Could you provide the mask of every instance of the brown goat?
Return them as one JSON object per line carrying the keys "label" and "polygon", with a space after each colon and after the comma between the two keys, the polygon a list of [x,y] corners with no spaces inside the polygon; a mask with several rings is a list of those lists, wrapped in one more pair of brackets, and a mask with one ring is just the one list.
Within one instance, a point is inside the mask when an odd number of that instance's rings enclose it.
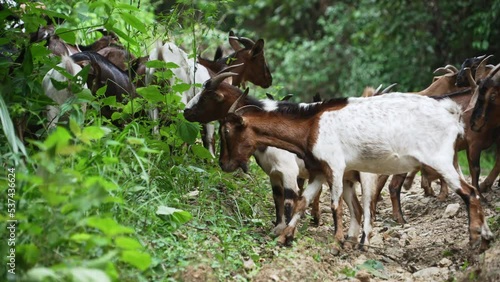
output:
{"label": "brown goat", "polygon": [[248,81],[263,88],[269,88],[272,84],[272,76],[266,61],[264,51],[264,40],[260,39],[255,42],[245,37],[238,37],[234,35],[234,32],[230,31],[229,36],[229,43],[235,52],[226,57],[222,57],[222,52],[219,48],[213,61],[198,56],[198,62],[204,66],[212,72],[212,75],[221,71],[228,66],[235,65],[239,65],[238,67],[233,69],[232,71],[240,75],[232,78],[232,85],[245,87],[246,81]]}

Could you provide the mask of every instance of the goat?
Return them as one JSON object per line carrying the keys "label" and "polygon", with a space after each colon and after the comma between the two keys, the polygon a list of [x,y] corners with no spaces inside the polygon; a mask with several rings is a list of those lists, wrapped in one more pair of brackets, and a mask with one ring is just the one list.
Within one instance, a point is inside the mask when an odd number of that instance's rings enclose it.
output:
{"label": "goat", "polygon": [[[270,146],[259,146],[253,155],[259,165],[270,178],[276,210],[276,226],[274,231],[278,236],[291,218],[291,213],[302,188],[304,180],[308,178],[309,173],[305,168],[304,161],[298,158],[295,154]],[[231,105],[240,97],[245,97],[239,105],[251,105],[258,106],[271,111],[281,107],[287,107],[290,103],[265,100],[258,101],[247,97],[236,87],[224,82],[225,78],[236,74],[228,72],[217,75],[206,82],[204,90],[192,99],[185,108],[184,115],[188,121],[208,122],[212,120],[218,120],[224,117],[230,109]],[[346,173],[344,186],[351,187],[357,183],[361,183],[363,191],[363,203],[365,207],[369,206],[372,201],[372,187],[375,187],[376,175],[365,173],[353,172]],[[351,212],[351,224],[348,234],[348,242],[357,241],[361,219],[361,207],[352,189],[346,189],[345,199]],[[370,209],[365,209],[363,234],[361,245],[370,237],[372,223]],[[319,224],[319,192],[313,201],[312,213],[315,224]],[[336,219],[338,225],[342,223],[340,211]],[[343,237],[343,228],[338,228],[338,237]],[[297,178],[299,183],[297,188]]]}
{"label": "goat", "polygon": [[[322,183],[327,182],[330,187],[332,198],[332,211],[335,218],[343,190],[342,181],[344,172],[354,170],[385,174],[397,174],[407,172],[424,165],[438,172],[452,189],[462,198],[467,207],[469,218],[469,238],[472,246],[479,244],[481,250],[485,250],[493,236],[484,217],[484,213],[475,188],[464,181],[453,165],[454,145],[456,140],[464,131],[461,121],[461,108],[448,98],[437,101],[425,96],[402,93],[393,93],[366,98],[350,98],[334,99],[306,106],[291,107],[285,110],[269,112],[254,106],[245,106],[229,113],[220,123],[221,141],[220,167],[225,171],[230,172],[240,168],[245,169],[248,159],[258,146],[274,146],[294,153],[304,160],[310,175],[310,183],[297,202],[292,219],[278,239],[278,243],[286,243],[293,239],[296,225],[304,211],[319,191]],[[344,240],[336,236],[336,240]]]}
{"label": "goat", "polygon": [[[106,86],[105,97],[116,96],[116,101],[121,103],[124,102],[125,96],[126,94],[131,99],[137,97],[134,86],[128,72],[123,71],[101,55],[95,52],[86,51],[74,54],[71,57],[75,63],[81,66],[91,65],[87,79],[87,85],[91,91],[94,94],[102,87]],[[101,115],[111,120],[112,113],[115,112],[108,106],[104,106],[101,110]],[[119,123],[115,123],[116,126]]]}
{"label": "goat", "polygon": [[[468,78],[465,69],[469,68],[473,77],[476,77],[476,70],[480,63],[486,60],[487,61],[492,55],[487,56],[485,55],[481,55],[483,56],[474,57],[465,59],[461,66],[460,70],[457,71],[456,80],[456,86],[461,87],[465,87],[470,86]],[[493,67],[488,65],[487,67],[491,69]]]}
{"label": "goat", "polygon": [[[173,43],[169,42],[162,45],[160,41],[156,41],[156,47],[150,52],[149,59],[150,61],[159,60],[176,64],[179,67],[170,69],[175,76],[167,82],[171,85],[175,85],[175,79],[178,79],[185,83],[190,85],[189,89],[181,93],[181,101],[185,106],[201,89],[195,85],[204,82],[210,78],[210,75],[206,67],[200,64],[196,64],[191,60],[188,59],[188,55],[179,47]],[[208,149],[212,156],[215,156],[215,139],[214,141],[215,128],[213,124],[206,123],[202,125],[202,138],[204,147]],[[154,75],[156,68],[147,68],[145,80],[146,84],[156,83]],[[152,120],[159,120],[159,112],[157,107],[150,112]],[[157,127],[155,127],[154,132],[158,131]]]}
{"label": "goat", "polygon": [[[66,88],[58,90],[53,84],[52,80],[55,80],[59,82],[64,82],[69,80],[65,77],[62,73],[56,69],[51,69],[44,77],[42,81],[42,87],[45,94],[55,102],[60,105],[67,101],[71,97],[73,97],[73,94],[71,90],[71,83],[68,82],[68,84]],[[73,61],[71,57],[64,55],[62,57],[61,63],[56,66],[63,69],[70,75],[74,76],[83,69]],[[47,128],[53,128],[59,120],[60,111],[59,107],[48,105],[47,108],[47,119],[49,123]],[[86,112],[86,105],[82,105],[82,112]],[[86,88],[86,86],[82,80],[82,87]]]}
{"label": "goat", "polygon": [[264,40],[260,39],[255,42],[248,38],[235,36],[234,31],[229,31],[229,43],[235,52],[226,57],[222,57],[222,50],[218,48],[214,60],[211,61],[202,57],[198,56],[198,62],[214,73],[212,74],[218,73],[224,69],[225,67],[238,64],[238,68],[233,69],[232,71],[239,74],[237,77],[232,77],[232,85],[245,87],[246,80],[263,88],[269,88],[272,84],[272,76],[266,61],[264,51]]}
{"label": "goat", "polygon": [[[444,72],[443,75],[434,77],[432,84],[424,90],[412,93],[416,94],[430,96],[435,98],[447,96],[461,105],[464,112],[474,103],[471,99],[471,87],[460,87],[456,86],[457,73],[460,73],[455,67],[449,65],[436,69],[434,73]],[[457,145],[457,151],[467,150],[473,186],[480,189],[481,192],[491,186],[496,176],[495,173],[496,169],[500,169],[500,161],[495,164],[495,167],[483,183],[479,184],[479,173],[474,172],[479,170],[479,160],[481,151],[491,146],[490,138],[487,134],[482,136],[469,132],[466,122],[465,140],[461,140]],[[393,206],[393,219],[402,224],[405,222],[400,206],[400,192],[402,186],[409,189],[418,170],[406,174],[394,175],[389,185],[389,189]],[[435,196],[431,186],[431,182],[439,178],[437,173],[423,169],[422,172],[422,180],[421,185],[426,196]],[[441,180],[441,190],[436,199],[442,201],[448,196],[448,189],[445,181]],[[382,188],[383,188],[388,176],[380,176],[380,179],[377,190],[377,195],[379,195]],[[489,71],[488,67],[483,71],[479,71],[478,75],[480,76]],[[483,59],[482,70],[490,56]],[[466,111],[465,116],[469,115]]]}
{"label": "goat", "polygon": [[[477,101],[472,111],[470,118],[471,129],[475,132],[481,133],[484,132],[492,132],[493,137],[496,141],[496,155],[495,166],[490,173],[485,181],[481,184],[480,190],[486,190],[490,188],[500,172],[500,100],[498,97],[500,94],[500,63],[484,78],[479,80],[479,84],[473,86]],[[500,179],[497,185],[500,186]]]}

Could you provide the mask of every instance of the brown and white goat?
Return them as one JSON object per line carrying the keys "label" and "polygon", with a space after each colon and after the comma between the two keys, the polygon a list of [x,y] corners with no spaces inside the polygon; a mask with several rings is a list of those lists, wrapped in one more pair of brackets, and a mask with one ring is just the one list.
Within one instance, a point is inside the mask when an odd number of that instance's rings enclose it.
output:
{"label": "brown and white goat", "polygon": [[[438,172],[452,189],[460,195],[466,205],[469,216],[469,232],[471,245],[476,247],[479,243],[482,251],[486,248],[493,235],[488,226],[476,189],[462,179],[453,165],[454,147],[456,140],[463,132],[460,107],[448,99],[438,101],[424,96],[400,93],[395,93],[367,98],[349,98],[330,100],[305,107],[301,106],[281,112],[277,111],[267,112],[253,106],[242,107],[227,115],[220,123],[221,145],[220,166],[225,171],[233,171],[239,168],[244,168],[252,153],[260,146],[273,146],[293,152],[303,159],[310,174],[310,183],[298,201],[291,221],[277,240],[281,243],[285,243],[293,239],[296,225],[307,207],[320,190],[322,183],[327,182],[330,187],[332,198],[331,207],[335,218],[343,190],[342,182],[344,172],[354,170],[385,174],[397,174],[407,172],[424,165]],[[344,239],[336,236],[339,241]]]}
{"label": "brown and white goat", "polygon": [[264,47],[264,40],[260,39],[255,42],[248,38],[235,36],[234,32],[230,31],[229,36],[229,43],[235,52],[226,57],[222,57],[222,52],[219,48],[213,61],[198,56],[198,62],[208,68],[214,74],[218,73],[228,66],[235,65],[239,66],[231,71],[238,74],[238,76],[232,77],[232,85],[245,87],[245,83],[248,81],[263,88],[269,88],[272,84],[272,76],[265,58]]}
{"label": "brown and white goat", "polygon": [[[477,100],[470,117],[471,129],[475,132],[490,132],[494,135],[493,138],[496,142],[496,155],[495,166],[490,173],[485,181],[481,183],[482,187],[479,187],[483,190],[489,189],[492,185],[500,172],[500,98],[497,97],[500,96],[500,63],[484,78],[479,80],[479,84],[475,87],[475,95],[477,95]],[[500,179],[497,185],[500,186]]]}
{"label": "brown and white goat", "polygon": [[[305,166],[304,161],[292,153],[272,146],[259,146],[253,155],[259,165],[270,178],[276,210],[276,226],[274,230],[275,234],[279,235],[291,218],[291,214],[302,189],[304,180],[309,179],[309,173]],[[235,102],[239,106],[249,105],[258,106],[267,110],[272,111],[288,106],[292,103],[269,100],[256,100],[243,95],[240,89],[222,81],[227,77],[235,75],[234,73],[221,73],[206,82],[204,90],[192,99],[185,108],[184,114],[187,120],[205,122],[222,119],[227,113]],[[372,201],[372,197],[377,177],[375,174],[363,173],[352,171],[344,175],[344,184],[347,190],[343,195],[351,213],[351,223],[348,233],[348,243],[357,242],[361,223],[361,207],[352,187],[358,183],[362,185],[363,197],[363,206],[368,207]],[[372,223],[370,209],[366,208],[364,214],[363,236],[361,240],[361,244],[368,242]],[[315,223],[319,223],[319,199],[320,193],[318,193],[313,202],[312,213]],[[339,225],[343,224],[340,211],[336,219]],[[336,230],[339,237],[343,237],[343,227]]]}

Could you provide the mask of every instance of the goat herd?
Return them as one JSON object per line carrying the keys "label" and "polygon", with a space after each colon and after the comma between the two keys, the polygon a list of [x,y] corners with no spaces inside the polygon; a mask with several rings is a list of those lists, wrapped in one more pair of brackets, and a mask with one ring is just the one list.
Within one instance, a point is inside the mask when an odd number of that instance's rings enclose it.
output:
{"label": "goat herd", "polygon": [[[213,121],[219,121],[220,150],[219,163],[224,171],[247,170],[249,158],[253,155],[259,165],[270,178],[276,210],[275,232],[279,243],[288,244],[293,238],[298,223],[306,208],[311,204],[314,221],[319,222],[319,198],[322,185],[327,183],[331,192],[331,202],[335,231],[335,239],[347,246],[368,244],[371,236],[376,204],[381,190],[389,176],[394,175],[389,186],[395,221],[404,223],[399,197],[402,186],[409,187],[418,171],[422,173],[422,185],[426,195],[434,195],[429,182],[439,179],[441,183],[440,200],[447,198],[448,186],[462,198],[468,211],[470,241],[473,248],[486,249],[493,236],[487,224],[481,204],[481,193],[491,188],[500,171],[500,98],[500,65],[494,66],[486,64],[490,56],[475,57],[465,60],[460,69],[450,65],[436,70],[433,83],[423,91],[411,93],[390,93],[390,87],[384,90],[367,87],[362,96],[304,103],[297,103],[268,99],[258,100],[248,96],[248,87],[243,91],[239,88],[249,82],[267,89],[272,83],[272,77],[264,56],[264,40],[255,41],[229,33],[229,43],[235,52],[225,57],[219,48],[213,60],[198,57],[196,63],[189,59],[184,51],[172,43],[157,43],[148,56],[136,58],[120,45],[116,35],[104,31],[101,38],[89,46],[75,46],[66,43],[54,33],[54,27],[50,25],[40,29],[32,38],[32,42],[44,40],[53,54],[61,56],[60,68],[49,71],[43,81],[44,93],[60,105],[73,96],[69,87],[57,90],[52,83],[68,79],[58,71],[62,68],[72,75],[76,75],[84,66],[91,65],[85,85],[94,95],[100,87],[106,86],[105,97],[115,96],[118,103],[138,96],[136,88],[163,83],[155,78],[155,68],[146,67],[146,61],[157,60],[174,63],[179,67],[172,69],[175,77],[167,83],[175,83],[176,79],[192,86],[181,94],[185,119],[204,124],[203,144],[215,155]],[[495,166],[483,183],[479,184],[479,161],[481,152],[495,144],[497,149]],[[466,149],[472,181],[472,186],[466,182],[459,168],[456,152]],[[346,241],[342,225],[342,198],[348,206],[351,219]],[[55,126],[59,115],[59,106],[53,105],[48,110],[49,127]],[[355,183],[361,183],[363,210],[354,190]],[[101,115],[109,119],[115,109],[103,107]],[[151,119],[158,119],[158,108],[148,112]],[[306,179],[309,187],[303,189]],[[202,89],[195,86],[203,82]]]}

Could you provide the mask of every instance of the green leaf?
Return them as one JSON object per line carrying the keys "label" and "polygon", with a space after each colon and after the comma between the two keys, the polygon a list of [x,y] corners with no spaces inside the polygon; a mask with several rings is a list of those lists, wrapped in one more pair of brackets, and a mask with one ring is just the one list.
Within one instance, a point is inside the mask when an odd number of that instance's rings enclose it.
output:
{"label": "green leaf", "polygon": [[24,259],[24,261],[32,265],[33,265],[37,263],[40,256],[40,251],[38,247],[36,245],[32,244],[28,244],[24,245],[24,244],[19,246],[18,251],[18,252],[22,254],[22,256]]}
{"label": "green leaf", "polygon": [[47,138],[44,143],[43,143],[47,150],[48,149],[54,149],[54,153],[59,153],[65,149],[65,147],[69,145],[69,141],[71,140],[71,135],[65,128],[61,127],[57,127],[56,130],[51,133]]}
{"label": "green leaf", "polygon": [[69,124],[71,132],[77,137],[81,135],[81,130],[80,126],[77,121],[73,118],[70,118]]}
{"label": "green leaf", "polygon": [[155,68],[157,69],[164,68],[173,69],[178,68],[180,67],[176,64],[172,62],[166,62],[162,60],[153,60],[146,62],[146,67],[151,68]]}
{"label": "green leaf", "polygon": [[152,261],[151,256],[147,253],[142,252],[133,250],[127,250],[122,252],[121,259],[124,262],[128,263],[133,266],[142,271],[146,270],[151,265]]}
{"label": "green leaf", "polygon": [[189,144],[193,144],[196,140],[196,138],[199,132],[199,128],[198,124],[189,122],[182,120],[180,120],[178,126],[178,134],[181,139],[185,142]]}
{"label": "green leaf", "polygon": [[115,106],[116,104],[116,96],[110,96],[105,98],[104,98],[100,101],[102,101],[102,105],[105,106]]}
{"label": "green leaf", "polygon": [[55,34],[57,35],[66,42],[70,44],[75,44],[76,42],[76,37],[75,32],[70,30],[70,29],[62,27],[60,27],[56,29]]}
{"label": "green leaf", "polygon": [[99,269],[95,269],[80,267],[70,268],[70,275],[71,273],[73,279],[70,281],[79,282],[111,282],[111,280],[105,272]]}
{"label": "green leaf", "polygon": [[83,142],[89,145],[91,140],[99,140],[111,131],[109,128],[96,126],[89,126],[84,128],[81,134],[78,138]]}
{"label": "green leaf", "polygon": [[165,206],[159,206],[157,209],[156,214],[161,217],[165,219],[169,219],[179,224],[183,224],[189,221],[192,217],[192,216],[189,212],[169,207]]}
{"label": "green leaf", "polygon": [[193,144],[191,148],[191,149],[195,156],[196,156],[202,159],[212,159],[213,157],[209,151],[204,147],[200,145],[194,144]]}
{"label": "green leaf", "polygon": [[118,236],[120,237],[115,238],[115,242],[116,246],[122,249],[134,250],[135,249],[142,249],[143,247],[140,242],[136,239],[122,236]]}
{"label": "green leaf", "polygon": [[123,12],[120,14],[125,22],[129,24],[133,27],[139,31],[143,33],[147,33],[145,26],[142,21],[137,18],[131,14]]}
{"label": "green leaf", "polygon": [[89,217],[91,218],[87,218],[85,222],[88,226],[93,227],[100,230],[101,231],[106,235],[110,237],[121,234],[127,234],[134,233],[134,229],[121,225],[118,223],[113,219],[108,217],[109,218]]}
{"label": "green leaf", "polygon": [[156,85],[150,85],[152,86],[142,87],[137,89],[137,93],[143,97],[144,99],[150,103],[155,104],[161,102],[163,102],[165,99],[164,95],[161,94],[158,86]]}
{"label": "green leaf", "polygon": [[27,272],[25,277],[27,282],[28,281],[62,281],[62,277],[53,270],[49,268],[41,267],[37,267],[31,269]]}
{"label": "green leaf", "polygon": [[70,240],[78,242],[84,242],[89,240],[92,236],[91,234],[85,233],[74,233],[70,238]]}
{"label": "green leaf", "polygon": [[384,271],[384,267],[382,263],[380,261],[369,259],[370,260],[366,260],[363,264],[357,266],[356,269],[361,270],[365,270],[371,274],[377,277],[384,279],[389,279],[389,277]]}
{"label": "green leaf", "polygon": [[178,83],[172,86],[172,90],[175,92],[182,93],[185,91],[189,90],[191,87],[191,85],[190,84],[182,83]]}
{"label": "green leaf", "polygon": [[96,96],[100,97],[104,97],[107,89],[107,85],[102,86],[104,87],[99,88],[96,92]]}

